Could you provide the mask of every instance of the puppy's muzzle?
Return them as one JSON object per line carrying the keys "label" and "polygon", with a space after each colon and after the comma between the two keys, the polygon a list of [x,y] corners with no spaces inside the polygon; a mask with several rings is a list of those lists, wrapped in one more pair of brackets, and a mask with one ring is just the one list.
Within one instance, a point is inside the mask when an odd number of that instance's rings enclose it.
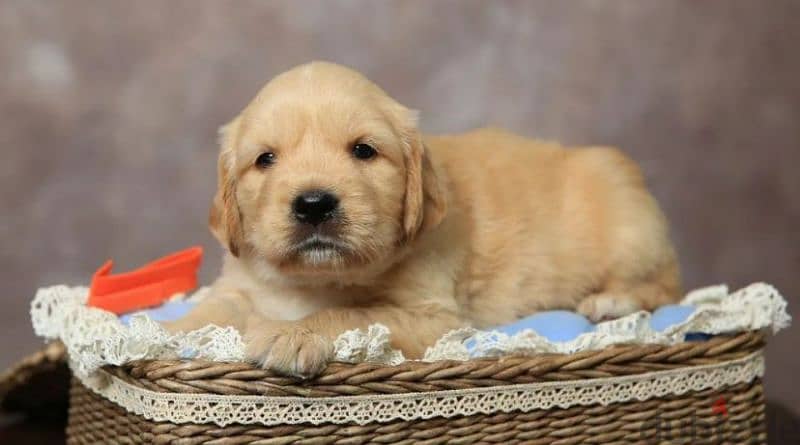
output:
{"label": "puppy's muzzle", "polygon": [[295,198],[292,203],[292,209],[294,217],[298,222],[315,226],[319,225],[333,217],[339,206],[339,199],[333,194],[324,190],[311,190],[302,193]]}

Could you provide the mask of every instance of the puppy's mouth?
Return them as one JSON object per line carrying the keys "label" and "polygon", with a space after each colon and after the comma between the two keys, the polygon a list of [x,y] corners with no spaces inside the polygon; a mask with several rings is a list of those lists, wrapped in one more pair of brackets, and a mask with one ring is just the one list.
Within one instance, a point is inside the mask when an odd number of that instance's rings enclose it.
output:
{"label": "puppy's mouth", "polygon": [[297,244],[296,249],[299,252],[311,250],[338,250],[340,247],[339,243],[336,242],[332,239],[325,237],[314,235],[301,242]]}
{"label": "puppy's mouth", "polygon": [[343,242],[334,237],[318,234],[313,234],[293,245],[291,250],[295,255],[311,265],[321,265],[331,263],[337,263],[342,261],[349,249]]}

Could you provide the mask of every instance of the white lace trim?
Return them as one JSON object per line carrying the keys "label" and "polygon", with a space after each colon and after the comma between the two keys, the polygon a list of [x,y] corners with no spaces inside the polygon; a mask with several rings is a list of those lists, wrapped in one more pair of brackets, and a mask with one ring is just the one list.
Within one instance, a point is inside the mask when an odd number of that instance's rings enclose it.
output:
{"label": "white lace trim", "polygon": [[99,395],[118,404],[128,411],[157,422],[215,424],[219,426],[234,424],[257,424],[266,426],[288,424],[354,423],[359,425],[396,420],[413,420],[506,412],[529,412],[534,410],[569,407],[579,405],[606,405],[631,401],[643,401],[648,399],[745,383],[764,376],[764,360],[760,351],[744,358],[719,364],[693,367],[613,378],[512,385],[484,388],[415,393],[361,396],[325,397],[321,398],[253,396],[227,396],[206,394],[162,393],[139,388],[101,371],[92,378],[82,378],[82,383]]}
{"label": "white lace trim", "polygon": [[[660,332],[652,329],[650,323],[651,313],[643,311],[614,320],[598,323],[594,331],[580,335],[573,340],[565,342],[553,342],[529,329],[510,335],[495,331],[483,331],[467,328],[449,332],[425,352],[424,361],[434,361],[446,359],[465,360],[471,357],[493,357],[510,354],[560,353],[569,354],[587,350],[599,350],[618,343],[674,344],[682,343],[688,333],[725,334],[770,328],[774,333],[789,326],[791,318],[787,312],[787,302],[773,286],[763,283],[755,283],[731,294],[725,285],[702,288],[689,293],[680,304],[692,305],[697,308],[688,319],[682,323],[671,326]],[[474,343],[471,352],[466,343],[469,339]]]}
{"label": "white lace trim", "polygon": [[[128,326],[124,325],[114,313],[86,306],[89,290],[85,287],[71,287],[60,285],[39,289],[31,305],[31,319],[36,335],[49,339],[59,339],[65,344],[74,372],[80,376],[86,376],[105,365],[121,365],[138,359],[175,359],[180,357],[225,362],[241,361],[245,359],[244,344],[240,333],[234,328],[211,325],[187,333],[171,334],[144,313],[134,314],[130,319]],[[397,365],[405,360],[401,352],[390,348],[388,327],[377,324],[369,327],[366,332],[356,329],[342,333],[335,342],[335,361],[354,363],[369,361]],[[202,288],[189,298],[199,301],[206,296],[208,288]]]}
{"label": "white lace trim", "polygon": [[[464,360],[471,357],[465,341],[472,337],[476,345],[472,356],[496,356],[511,353],[535,353],[546,352],[567,353],[600,349],[616,343],[629,342],[671,344],[682,342],[685,334],[691,332],[715,334],[770,328],[774,331],[787,327],[791,319],[786,311],[786,302],[772,285],[757,283],[730,294],[725,286],[708,287],[691,293],[682,302],[698,306],[698,310],[685,322],[661,332],[652,331],[649,324],[650,313],[641,312],[616,320],[598,324],[595,332],[584,334],[569,342],[552,342],[530,330],[510,336],[501,333],[462,329],[447,334],[428,350],[424,359],[430,361],[446,359]],[[76,374],[85,376],[105,365],[120,365],[137,359],[174,359],[191,352],[191,357],[216,361],[240,361],[244,359],[244,346],[240,335],[234,328],[211,325],[189,333],[172,335],[144,314],[133,315],[128,326],[123,325],[113,313],[85,306],[88,290],[84,287],[55,286],[39,289],[32,303],[31,314],[35,334],[48,339],[60,339],[65,343]],[[335,342],[335,360],[345,362],[372,362],[395,364],[405,361],[402,354],[390,348],[388,328],[374,324],[367,331],[355,330],[343,333]],[[200,290],[192,298],[202,298],[206,291]]]}

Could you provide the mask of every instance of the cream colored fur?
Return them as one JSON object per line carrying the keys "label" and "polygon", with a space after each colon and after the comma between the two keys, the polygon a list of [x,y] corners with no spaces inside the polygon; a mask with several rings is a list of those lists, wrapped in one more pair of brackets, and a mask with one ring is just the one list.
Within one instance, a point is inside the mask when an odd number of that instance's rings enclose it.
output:
{"label": "cream colored fur", "polygon": [[[169,325],[172,330],[187,330],[211,323],[236,326],[245,333],[250,358],[262,366],[293,376],[319,373],[332,357],[332,339],[345,330],[381,323],[391,328],[394,345],[415,359],[443,333],[461,326],[491,327],[547,309],[575,309],[595,320],[617,316],[675,301],[680,292],[678,268],[665,221],[637,166],[617,149],[603,147],[571,148],[529,139],[498,129],[483,129],[456,135],[422,137],[416,127],[416,114],[398,103],[361,75],[338,65],[317,62],[295,68],[271,80],[237,118],[222,129],[218,190],[210,217],[212,231],[228,249],[221,277],[213,284],[212,295],[184,319]],[[342,219],[335,224],[337,250],[297,251],[298,223],[291,217],[290,204],[296,194],[311,187],[331,189],[341,198]],[[366,161],[354,158],[350,150],[356,142],[366,142],[378,149],[378,157]],[[275,163],[264,170],[254,165],[255,159],[266,150],[275,153]]]}

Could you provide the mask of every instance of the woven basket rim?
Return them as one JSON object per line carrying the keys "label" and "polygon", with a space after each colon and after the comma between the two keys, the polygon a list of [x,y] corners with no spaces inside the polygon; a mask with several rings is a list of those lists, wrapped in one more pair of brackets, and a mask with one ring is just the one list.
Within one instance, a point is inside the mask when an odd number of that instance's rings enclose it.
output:
{"label": "woven basket rim", "polygon": [[322,397],[438,391],[553,381],[566,381],[605,378],[719,363],[741,358],[761,349],[765,343],[766,333],[759,331],[750,331],[737,334],[716,336],[706,340],[671,345],[649,344],[622,344],[603,349],[569,354],[540,354],[529,356],[514,355],[461,361],[447,360],[434,362],[408,361],[395,365],[372,363],[331,363],[320,375],[310,379],[283,376],[247,363],[227,363],[196,360],[139,360],[120,366],[105,366],[104,371],[130,384],[156,392],[200,394]]}

